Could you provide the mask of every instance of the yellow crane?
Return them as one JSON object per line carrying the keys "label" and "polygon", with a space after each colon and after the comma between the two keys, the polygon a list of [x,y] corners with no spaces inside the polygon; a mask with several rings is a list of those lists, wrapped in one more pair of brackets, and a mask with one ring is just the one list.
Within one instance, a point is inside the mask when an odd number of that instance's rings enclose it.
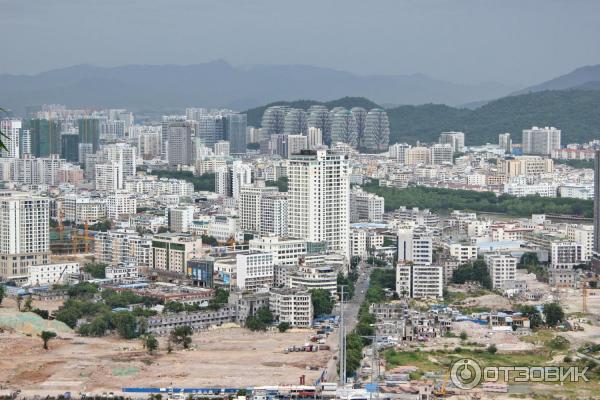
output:
{"label": "yellow crane", "polygon": [[582,313],[587,314],[588,312],[588,305],[587,303],[589,294],[588,293],[588,289],[590,285],[591,282],[600,282],[600,278],[597,274],[596,276],[584,278],[581,280],[582,298]]}

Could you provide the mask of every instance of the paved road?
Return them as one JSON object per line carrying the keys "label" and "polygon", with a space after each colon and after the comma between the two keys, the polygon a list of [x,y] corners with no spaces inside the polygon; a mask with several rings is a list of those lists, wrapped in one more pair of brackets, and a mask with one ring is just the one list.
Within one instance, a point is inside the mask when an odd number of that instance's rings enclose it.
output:
{"label": "paved road", "polygon": [[[359,308],[365,297],[365,294],[369,286],[369,278],[370,270],[367,270],[364,265],[360,265],[359,270],[361,273],[355,285],[355,293],[352,299],[348,300],[344,305],[344,325],[347,333],[351,332],[357,324],[357,316]],[[337,372],[337,357],[339,349],[339,329],[337,329],[328,337],[328,343],[331,347],[333,354],[327,365],[325,373],[325,380],[328,382],[336,382],[339,380]],[[338,303],[332,313],[340,316],[340,308]]]}

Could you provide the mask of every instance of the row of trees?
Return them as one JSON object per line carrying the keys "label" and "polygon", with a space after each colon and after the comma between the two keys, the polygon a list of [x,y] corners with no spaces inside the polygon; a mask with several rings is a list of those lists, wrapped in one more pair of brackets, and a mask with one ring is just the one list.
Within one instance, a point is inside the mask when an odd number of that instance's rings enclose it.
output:
{"label": "row of trees", "polygon": [[452,282],[458,284],[463,284],[466,282],[479,282],[483,287],[492,290],[492,281],[491,281],[486,263],[480,259],[460,266],[453,271]]}
{"label": "row of trees", "polygon": [[157,176],[160,178],[168,178],[179,179],[191,182],[194,186],[194,191],[210,191],[214,192],[215,188],[215,173],[209,173],[198,176],[196,176],[190,171],[183,171],[161,170],[152,170],[149,174]]}
{"label": "row of trees", "polygon": [[425,187],[421,186],[402,189],[397,188],[379,187],[377,181],[364,186],[364,190],[384,197],[386,210],[395,210],[401,206],[427,208],[438,211],[443,210],[469,210],[483,212],[505,213],[509,215],[525,217],[535,213],[545,213],[581,215],[587,217],[593,217],[592,200],[585,200],[566,198],[552,198],[536,196],[517,197],[506,195],[498,196],[491,192],[479,192],[475,191]]}

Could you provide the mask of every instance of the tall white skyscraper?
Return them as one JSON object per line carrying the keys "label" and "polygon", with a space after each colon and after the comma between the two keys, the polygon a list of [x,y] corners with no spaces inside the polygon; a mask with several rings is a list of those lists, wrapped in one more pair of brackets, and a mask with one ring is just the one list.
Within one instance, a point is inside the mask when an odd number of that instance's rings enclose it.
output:
{"label": "tall white skyscraper", "polygon": [[324,150],[306,150],[291,156],[288,163],[288,213],[289,233],[290,237],[303,238],[312,242],[326,241],[331,251],[349,256],[349,163],[346,155],[331,152]]}
{"label": "tall white skyscraper", "polygon": [[20,153],[19,152],[19,147],[20,131],[22,127],[21,120],[15,119],[5,119],[0,121],[0,131],[3,132],[6,137],[4,141],[5,143],[6,150],[1,150],[0,155],[2,156],[0,157],[18,158]]}
{"label": "tall white skyscraper", "polygon": [[503,148],[505,151],[505,153],[511,153],[512,151],[512,141],[510,133],[501,133],[503,134],[499,134],[499,147]]}
{"label": "tall white skyscraper", "polygon": [[309,127],[307,136],[308,140],[308,148],[312,150],[313,150],[318,146],[324,145],[323,144],[323,139],[321,129],[320,129],[316,127]]}
{"label": "tall white skyscraper", "polygon": [[49,225],[49,199],[41,197],[34,197],[27,193],[0,192],[0,278],[24,281],[28,280],[29,266],[47,264],[50,258]]}
{"label": "tall white skyscraper", "polygon": [[115,162],[120,164],[122,169],[123,179],[134,177],[136,173],[137,164],[136,151],[135,147],[125,143],[115,143],[103,147],[101,151],[105,153],[105,159],[109,162]]}
{"label": "tall white skyscraper", "polygon": [[242,187],[245,185],[250,185],[252,182],[252,170],[251,166],[240,161],[235,160],[232,164],[219,166],[215,172],[215,192],[221,195],[229,197],[238,198]]}
{"label": "tall white skyscraper", "polygon": [[553,127],[540,128],[535,126],[530,129],[523,130],[522,141],[523,154],[551,155],[552,150],[559,149],[561,148],[561,131]]}

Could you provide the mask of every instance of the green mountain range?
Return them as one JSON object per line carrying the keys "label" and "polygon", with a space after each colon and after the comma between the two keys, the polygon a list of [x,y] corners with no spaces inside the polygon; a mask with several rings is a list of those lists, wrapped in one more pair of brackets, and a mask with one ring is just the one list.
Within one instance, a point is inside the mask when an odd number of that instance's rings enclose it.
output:
{"label": "green mountain range", "polygon": [[[553,126],[562,130],[562,143],[584,142],[600,138],[600,90],[586,90],[570,89],[533,92],[500,98],[475,109],[457,108],[439,104],[408,105],[387,109],[390,122],[391,134],[390,143],[402,142],[415,143],[416,141],[431,142],[437,141],[440,132],[452,130],[465,132],[467,144],[472,145],[491,143],[497,143],[499,133],[510,132],[515,143],[521,140],[522,130],[534,126]],[[259,127],[263,111],[270,105],[287,105],[291,107],[306,109],[314,104],[323,104],[330,108],[341,106],[348,108],[359,106],[368,109],[378,106],[368,99],[357,97],[346,97],[325,103],[308,100],[272,103],[265,106],[248,110],[248,125]]]}

